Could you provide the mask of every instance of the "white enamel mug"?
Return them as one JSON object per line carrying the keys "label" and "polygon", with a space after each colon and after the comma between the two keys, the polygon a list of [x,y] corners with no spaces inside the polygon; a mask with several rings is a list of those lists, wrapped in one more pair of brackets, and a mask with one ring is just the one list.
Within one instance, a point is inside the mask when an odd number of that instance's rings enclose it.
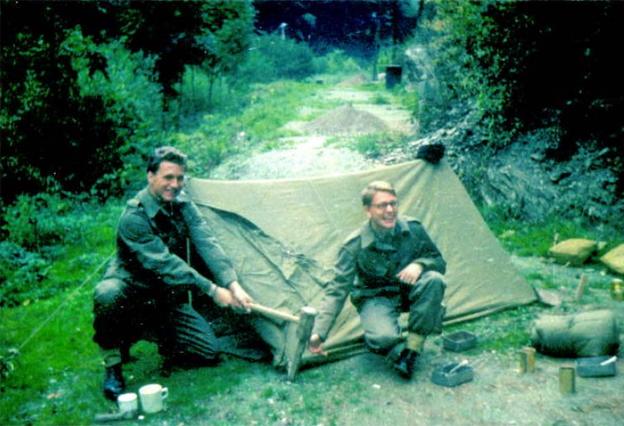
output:
{"label": "white enamel mug", "polygon": [[119,412],[123,413],[130,412],[134,414],[138,413],[138,398],[136,393],[125,393],[118,396],[117,401]]}
{"label": "white enamel mug", "polygon": [[142,386],[139,390],[139,395],[142,409],[144,413],[156,413],[162,411],[164,407],[164,401],[168,395],[168,388],[162,386],[158,384],[149,384]]}

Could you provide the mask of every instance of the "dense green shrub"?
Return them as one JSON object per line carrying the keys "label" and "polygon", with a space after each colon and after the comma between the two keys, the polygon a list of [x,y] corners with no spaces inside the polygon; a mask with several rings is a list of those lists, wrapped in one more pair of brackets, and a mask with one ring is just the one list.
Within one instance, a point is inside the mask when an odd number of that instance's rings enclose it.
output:
{"label": "dense green shrub", "polygon": [[[518,124],[515,117],[505,113],[511,105],[510,101],[513,79],[509,73],[509,69],[517,69],[522,65],[523,53],[515,51],[517,41],[511,35],[510,28],[501,26],[487,13],[493,9],[504,10],[510,7],[511,2],[498,2],[494,0],[486,0],[482,2],[461,1],[452,3],[440,0],[435,2],[436,12],[434,20],[428,23],[429,29],[433,28],[441,37],[435,39],[434,45],[437,53],[435,60],[436,75],[444,83],[440,85],[441,97],[447,102],[451,100],[474,100],[481,115],[486,133],[492,146],[502,146],[509,142]],[[430,105],[428,110],[422,110],[420,117],[426,130],[441,111]]]}
{"label": "dense green shrub", "polygon": [[70,227],[75,229],[75,225],[67,222],[66,217],[70,209],[70,203],[58,195],[40,193],[35,195],[20,195],[12,205],[6,207],[3,230],[9,241],[28,250],[39,251],[42,247],[64,242],[70,235]]}
{"label": "dense green shrub", "polygon": [[[125,48],[122,41],[113,41],[96,45],[91,38],[83,35],[81,29],[77,27],[70,32],[61,47],[62,51],[71,58],[71,63],[76,73],[81,96],[101,99],[106,106],[104,116],[112,126],[114,132],[110,146],[97,152],[95,158],[97,162],[108,166],[93,183],[92,192],[105,197],[112,193],[119,194],[132,181],[137,178],[137,164],[142,164],[145,158],[153,148],[161,144],[165,135],[164,127],[168,119],[163,110],[163,98],[161,86],[155,81],[154,68],[155,58],[132,52]],[[89,59],[93,54],[104,58],[106,66],[102,71],[91,72]]]}
{"label": "dense green shrub", "polygon": [[246,60],[240,67],[239,77],[248,82],[269,82],[281,79],[299,79],[307,77],[315,73],[314,53],[306,43],[298,42],[289,38],[283,38],[275,34],[262,34],[254,38]]}
{"label": "dense green shrub", "polygon": [[338,77],[342,77],[346,75],[354,75],[362,72],[362,69],[356,60],[352,57],[348,55],[342,50],[338,49],[335,49],[321,56],[316,56],[314,60],[319,73]]}
{"label": "dense green shrub", "polygon": [[41,193],[33,195],[20,195],[15,202],[4,209],[2,233],[4,241],[0,245],[0,305],[14,305],[50,297],[82,280],[100,262],[111,253],[114,242],[115,228],[123,203],[113,200],[104,205],[86,194],[77,196],[58,193],[52,194]]}
{"label": "dense green shrub", "polygon": [[58,183],[66,190],[75,192],[88,191],[95,185],[95,193],[104,197],[118,194],[133,177],[131,170],[143,165],[145,154],[152,146],[167,141],[161,130],[176,126],[178,121],[165,114],[177,94],[173,87],[188,64],[200,65],[214,79],[234,71],[246,53],[253,28],[254,11],[250,0],[238,1],[215,0],[208,2],[3,2],[1,17],[0,79],[2,83],[0,109],[0,136],[3,146],[3,165],[0,176],[3,181],[3,201],[10,202],[20,193],[33,193],[48,190],[51,183]]}
{"label": "dense green shrub", "polygon": [[54,290],[43,290],[39,287],[39,283],[47,276],[50,265],[40,254],[28,251],[18,245],[8,241],[2,241],[0,244],[0,280],[3,284],[0,287],[0,307],[7,306],[15,306],[27,300],[34,300],[51,295]]}
{"label": "dense green shrub", "polygon": [[[464,0],[454,2],[435,0],[436,15],[428,27],[442,36],[436,39],[437,76],[446,99],[475,99],[487,134],[489,144],[497,148],[509,143],[517,132],[543,127],[558,126],[561,136],[556,146],[546,152],[551,158],[567,159],[574,155],[580,146],[595,140],[600,146],[609,148],[617,170],[623,171],[621,141],[624,134],[620,119],[624,113],[624,87],[621,76],[621,68],[614,54],[624,37],[624,2],[551,2],[486,0],[477,2]],[[620,189],[624,188],[624,177],[619,181]]]}

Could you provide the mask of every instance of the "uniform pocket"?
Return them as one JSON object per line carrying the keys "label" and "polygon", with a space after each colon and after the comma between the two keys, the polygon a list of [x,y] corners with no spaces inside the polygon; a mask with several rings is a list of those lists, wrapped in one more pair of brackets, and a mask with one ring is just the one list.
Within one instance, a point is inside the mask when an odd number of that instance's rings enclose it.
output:
{"label": "uniform pocket", "polygon": [[358,260],[358,267],[365,276],[382,278],[386,276],[389,270],[390,262],[382,253],[366,252],[359,255]]}

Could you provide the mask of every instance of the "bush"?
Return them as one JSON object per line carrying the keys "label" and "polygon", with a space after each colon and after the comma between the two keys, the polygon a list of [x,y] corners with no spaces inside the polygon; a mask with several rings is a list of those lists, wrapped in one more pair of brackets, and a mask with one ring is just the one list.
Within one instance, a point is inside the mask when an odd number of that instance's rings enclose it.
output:
{"label": "bush", "polygon": [[33,195],[20,195],[14,203],[5,209],[3,230],[7,235],[9,241],[28,250],[38,251],[43,247],[63,242],[68,237],[71,225],[65,218],[70,208],[70,204],[59,196],[55,194],[40,193]]}
{"label": "bush", "polygon": [[323,56],[315,58],[316,69],[320,73],[341,77],[341,76],[357,74],[363,71],[361,67],[358,64],[356,60],[344,53],[344,51],[336,49]]}
{"label": "bush", "polygon": [[51,290],[41,289],[39,283],[46,278],[48,271],[50,267],[48,263],[40,254],[27,251],[23,248],[11,242],[5,241],[0,242],[0,279],[4,284],[0,286],[0,307],[9,306],[9,307],[18,305],[28,300],[34,300],[54,294]]}
{"label": "bush", "polygon": [[22,195],[11,205],[5,209],[2,230],[6,240],[0,243],[0,292],[0,306],[12,306],[50,297],[83,280],[87,272],[92,271],[96,264],[103,261],[113,249],[115,238],[115,225],[122,207],[119,201],[111,200],[109,204],[93,203],[87,195],[70,197],[65,195],[41,193],[28,196]]}
{"label": "bush", "polygon": [[[105,117],[112,127],[111,141],[108,147],[99,151],[95,160],[99,164],[106,165],[100,168],[109,172],[99,174],[92,189],[96,195],[105,198],[112,194],[118,195],[138,176],[133,172],[138,164],[142,165],[145,158],[153,148],[161,144],[165,134],[164,125],[168,115],[163,112],[164,101],[160,85],[155,81],[154,70],[156,58],[137,53],[130,52],[120,40],[96,45],[90,37],[83,36],[81,29],[77,28],[69,32],[62,49],[71,57],[72,66],[77,74],[77,81],[81,96],[102,99],[106,106]],[[91,72],[89,60],[92,55],[98,55],[104,58],[106,65],[105,72]]]}
{"label": "bush", "polygon": [[301,79],[312,75],[316,73],[313,50],[307,45],[288,38],[282,39],[279,35],[269,34],[263,34],[258,36],[253,40],[251,49],[245,62],[240,66],[238,76],[249,82],[269,82],[281,79]]}

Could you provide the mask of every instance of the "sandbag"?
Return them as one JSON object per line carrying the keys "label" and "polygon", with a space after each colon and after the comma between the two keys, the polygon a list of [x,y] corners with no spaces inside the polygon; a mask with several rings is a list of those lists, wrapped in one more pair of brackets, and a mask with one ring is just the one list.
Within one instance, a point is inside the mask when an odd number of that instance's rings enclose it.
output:
{"label": "sandbag", "polygon": [[600,258],[600,261],[610,269],[615,272],[620,274],[624,274],[624,244],[620,244],[608,252]]}
{"label": "sandbag", "polygon": [[574,266],[580,266],[597,250],[597,242],[590,240],[578,238],[565,240],[559,243],[549,249],[549,254],[559,263],[565,264],[568,263]]}
{"label": "sandbag", "polygon": [[614,312],[607,310],[597,310],[567,315],[542,315],[535,321],[531,333],[532,345],[540,352],[547,355],[562,357],[584,357],[608,355],[615,355],[619,348],[619,330]]}

